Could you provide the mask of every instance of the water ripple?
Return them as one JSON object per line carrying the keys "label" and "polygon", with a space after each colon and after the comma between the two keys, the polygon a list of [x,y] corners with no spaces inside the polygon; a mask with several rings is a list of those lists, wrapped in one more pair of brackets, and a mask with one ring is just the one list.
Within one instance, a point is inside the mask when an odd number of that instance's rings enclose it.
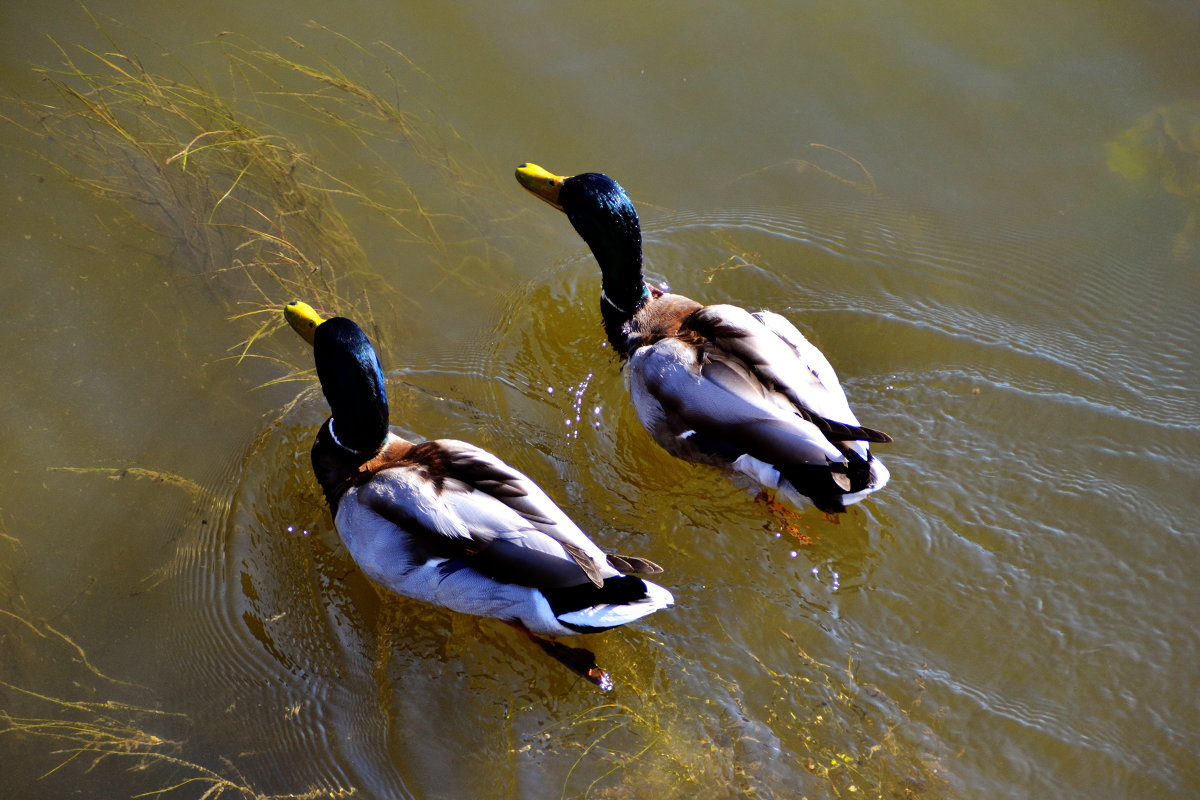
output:
{"label": "water ripple", "polygon": [[[647,226],[649,242],[716,233],[749,236],[742,246],[753,247],[758,236],[783,239],[834,257],[861,275],[843,289],[828,277],[812,271],[793,279],[811,284],[822,307],[879,315],[978,345],[987,345],[1046,362],[1047,367],[1066,371],[1085,385],[1087,394],[1162,425],[1184,427],[1200,426],[1200,409],[1191,377],[1199,361],[1195,337],[1175,320],[1186,318],[1186,297],[1167,293],[1164,285],[1117,260],[1083,250],[1056,257],[1036,234],[990,229],[986,236],[958,229],[950,236],[944,224],[877,205],[795,210],[743,208],[707,213],[681,213],[662,216]],[[1153,359],[1146,358],[1146,341],[1156,341]],[[767,269],[795,271],[779,264]]]}

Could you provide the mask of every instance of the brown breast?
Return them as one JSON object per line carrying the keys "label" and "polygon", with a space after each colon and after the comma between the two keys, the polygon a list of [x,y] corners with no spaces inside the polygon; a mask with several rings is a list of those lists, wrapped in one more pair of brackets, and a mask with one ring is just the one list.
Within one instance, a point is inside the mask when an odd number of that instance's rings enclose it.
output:
{"label": "brown breast", "polygon": [[684,296],[670,293],[661,293],[653,297],[635,314],[630,326],[628,340],[630,353],[639,347],[651,345],[664,338],[673,336],[690,340],[697,337],[695,332],[687,328],[685,323],[690,316],[702,307],[701,304]]}
{"label": "brown breast", "polygon": [[430,454],[423,452],[434,446],[427,443],[416,445],[391,433],[379,453],[364,461],[360,456],[352,455],[334,443],[328,431],[328,420],[318,433],[311,452],[313,470],[330,506],[336,515],[338,501],[349,488],[363,484],[379,471],[390,467],[415,463]]}

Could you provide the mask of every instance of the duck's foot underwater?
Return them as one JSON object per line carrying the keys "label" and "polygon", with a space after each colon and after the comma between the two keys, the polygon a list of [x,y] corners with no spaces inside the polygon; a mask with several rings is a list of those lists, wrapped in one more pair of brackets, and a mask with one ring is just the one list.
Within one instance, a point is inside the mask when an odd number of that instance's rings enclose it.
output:
{"label": "duck's foot underwater", "polygon": [[[796,539],[802,544],[812,544],[812,538],[804,529],[803,514],[794,510],[790,506],[779,500],[771,493],[764,489],[755,494],[755,502],[764,504],[773,518],[763,525],[768,531],[785,533]],[[822,511],[823,519],[833,524],[840,524],[840,516]]]}
{"label": "duck's foot underwater", "polygon": [[547,654],[576,674],[594,684],[603,691],[613,690],[613,683],[608,673],[597,664],[594,653],[584,648],[572,647],[555,640],[544,637],[534,633],[518,623],[507,622],[513,627],[522,632]]}

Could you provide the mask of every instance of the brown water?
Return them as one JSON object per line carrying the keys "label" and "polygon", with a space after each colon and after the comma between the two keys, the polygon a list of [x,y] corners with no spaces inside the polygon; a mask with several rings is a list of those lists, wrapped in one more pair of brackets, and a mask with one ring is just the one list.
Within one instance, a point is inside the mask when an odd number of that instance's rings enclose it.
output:
{"label": "brown water", "polygon": [[[535,477],[605,547],[659,560],[678,605],[633,627],[587,639],[618,684],[604,696],[548,661],[506,627],[380,595],[348,561],[307,468],[307,448],[325,407],[310,378],[271,383],[308,367],[303,344],[288,331],[269,333],[245,360],[231,357],[264,317],[233,319],[265,298],[226,267],[239,257],[237,233],[188,246],[145,203],[99,198],[71,178],[95,178],[94,165],[36,137],[38,118],[8,102],[0,128],[4,273],[3,487],[0,498],[0,784],[10,798],[123,797],[179,784],[167,797],[201,797],[220,778],[261,794],[321,797],[1184,797],[1200,792],[1196,496],[1200,480],[1200,230],[1200,11],[1194,3],[1055,3],[760,4],[676,3],[206,4],[92,3],[98,23],[70,2],[0,9],[0,75],[8,94],[42,105],[43,121],[79,112],[33,69],[64,64],[54,41],[133,56],[167,79],[209,87],[295,144],[322,170],[385,201],[392,211],[342,205],[362,262],[333,264],[381,347],[397,426],[419,435],[469,438]],[[603,170],[624,183],[642,212],[649,275],[688,295],[784,312],[830,356],[863,423],[888,431],[892,485],[832,526],[808,508],[793,530],[713,471],[666,457],[637,425],[598,321],[598,270],[565,219],[519,189],[510,172],[527,159],[560,173]],[[399,134],[357,134],[231,65],[248,40],[368,86],[420,122],[425,157]],[[82,720],[124,742],[92,745],[115,755],[71,757],[70,726]],[[293,75],[288,89],[329,95],[337,89]],[[462,171],[441,171],[427,154],[444,152]],[[102,73],[104,63],[67,46],[73,58]]]}

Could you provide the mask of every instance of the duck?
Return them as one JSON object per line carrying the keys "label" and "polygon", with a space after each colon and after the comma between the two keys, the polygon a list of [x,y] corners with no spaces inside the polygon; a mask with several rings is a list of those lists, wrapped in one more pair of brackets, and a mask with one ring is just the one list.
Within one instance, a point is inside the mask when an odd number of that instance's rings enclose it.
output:
{"label": "duck", "polygon": [[553,637],[600,632],[630,623],[673,604],[672,592],[641,576],[663,571],[648,559],[604,553],[533,480],[485,449],[453,438],[411,442],[391,430],[383,368],[371,341],[357,323],[345,317],[324,318],[309,304],[295,300],[282,309],[287,323],[312,346],[317,377],[331,412],[318,431],[311,449],[311,467],[330,509],[337,532],[354,562],[371,581],[397,594],[462,613],[500,619],[527,633],[542,649],[605,690],[612,681],[587,650],[554,643]]}
{"label": "duck", "polygon": [[608,340],[627,371],[629,392],[639,420],[656,443],[677,458],[723,468],[750,488],[772,491],[799,508],[811,503],[833,521],[850,506],[886,486],[891,474],[869,446],[893,441],[887,434],[860,424],[829,361],[787,318],[765,309],[753,313],[732,304],[705,305],[645,282],[639,215],[624,188],[602,172],[560,177],[533,163],[519,165],[515,179],[526,190],[565,214],[592,253],[601,270],[600,312]]}

